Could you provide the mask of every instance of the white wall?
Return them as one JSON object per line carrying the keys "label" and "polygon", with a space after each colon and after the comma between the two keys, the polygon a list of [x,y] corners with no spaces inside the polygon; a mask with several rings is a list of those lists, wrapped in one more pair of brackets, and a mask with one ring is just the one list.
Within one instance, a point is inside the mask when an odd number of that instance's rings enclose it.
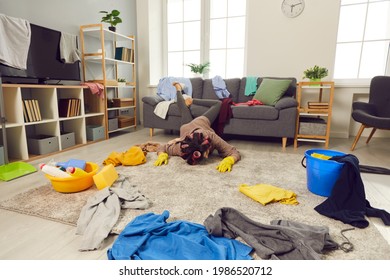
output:
{"label": "white wall", "polygon": [[332,77],[333,72],[337,33],[340,0],[310,0],[305,1],[305,9],[301,15],[295,18],[289,18],[283,15],[281,11],[281,5],[282,1],[268,0],[247,0],[248,5],[247,26],[247,75],[276,76],[283,76],[296,77],[298,81],[302,78],[304,70],[316,64],[328,68],[330,72],[328,77]]}
{"label": "white wall", "polygon": [[98,11],[105,10],[110,11],[117,8],[121,13],[121,17],[124,23],[117,25],[117,31],[127,35],[136,35],[136,7],[135,0],[11,0],[0,0],[0,13],[10,16],[26,19],[32,23],[53,29],[78,35],[80,25],[96,23],[100,22],[102,15]]}

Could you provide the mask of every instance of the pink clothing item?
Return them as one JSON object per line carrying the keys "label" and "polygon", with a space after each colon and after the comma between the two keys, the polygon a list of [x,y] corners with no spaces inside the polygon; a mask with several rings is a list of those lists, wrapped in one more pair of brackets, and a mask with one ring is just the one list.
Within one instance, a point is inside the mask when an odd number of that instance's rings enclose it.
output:
{"label": "pink clothing item", "polygon": [[80,84],[89,88],[92,94],[96,94],[102,98],[103,100],[104,98],[104,86],[102,84],[98,83],[87,82],[85,83]]}
{"label": "pink clothing item", "polygon": [[254,99],[250,100],[246,102],[238,103],[233,103],[234,106],[243,105],[251,106],[260,105],[264,105],[261,101]]}

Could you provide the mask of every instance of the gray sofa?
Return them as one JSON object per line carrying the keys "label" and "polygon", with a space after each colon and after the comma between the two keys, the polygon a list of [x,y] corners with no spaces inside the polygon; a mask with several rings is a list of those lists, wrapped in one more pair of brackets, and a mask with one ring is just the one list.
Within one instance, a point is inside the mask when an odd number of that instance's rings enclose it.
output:
{"label": "gray sofa", "polygon": [[[256,106],[239,105],[235,106],[231,105],[233,115],[225,125],[223,133],[226,135],[236,135],[255,136],[278,137],[282,138],[282,147],[285,148],[287,143],[287,139],[295,136],[297,108],[297,101],[295,100],[296,88],[296,78],[289,78],[271,77],[274,79],[291,79],[291,84],[280,100],[273,106],[264,105]],[[143,104],[143,126],[150,128],[150,136],[153,136],[154,128],[179,131],[180,127],[180,114],[176,103],[171,104],[168,111],[166,119],[162,119],[154,113],[155,106],[164,99],[157,95],[153,96],[146,96],[142,98]],[[243,103],[251,100],[254,96],[245,96],[246,77],[242,78],[224,79],[228,91],[230,92],[232,101],[236,103]],[[190,78],[193,89],[192,97],[204,99],[218,99],[213,87],[211,79]],[[207,108],[201,106],[191,105],[191,111],[195,118],[201,115],[205,112]],[[258,78],[258,86],[262,82],[263,78]]]}

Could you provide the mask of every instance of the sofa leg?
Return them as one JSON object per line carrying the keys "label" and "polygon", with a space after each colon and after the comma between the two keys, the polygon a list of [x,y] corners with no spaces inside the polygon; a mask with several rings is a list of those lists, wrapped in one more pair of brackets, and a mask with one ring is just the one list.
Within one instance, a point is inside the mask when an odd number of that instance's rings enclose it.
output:
{"label": "sofa leg", "polygon": [[154,129],[155,128],[150,128],[149,132],[151,139],[153,137]]}
{"label": "sofa leg", "polygon": [[282,146],[283,150],[285,150],[287,143],[287,137],[283,137],[282,140]]}

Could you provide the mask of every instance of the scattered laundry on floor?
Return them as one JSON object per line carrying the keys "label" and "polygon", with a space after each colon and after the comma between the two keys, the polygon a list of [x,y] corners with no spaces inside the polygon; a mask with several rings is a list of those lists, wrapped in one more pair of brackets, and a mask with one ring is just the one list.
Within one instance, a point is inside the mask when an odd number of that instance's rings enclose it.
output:
{"label": "scattered laundry on floor", "polygon": [[239,187],[239,191],[244,194],[265,206],[270,203],[277,202],[284,204],[296,205],[299,204],[296,198],[297,195],[293,192],[282,188],[267,184],[258,184],[251,186],[246,185],[248,184],[241,184]]}
{"label": "scattered laundry on floor", "polygon": [[263,259],[292,260],[316,260],[321,259],[322,252],[326,250],[336,250],[340,246],[330,238],[328,227],[308,225],[297,222],[281,220],[273,220],[270,225],[263,224],[252,220],[237,210],[229,207],[225,207],[217,210],[215,214],[208,216],[204,223],[209,233],[215,236],[221,236],[229,238],[235,238],[240,237],[249,245],[254,248],[257,255]]}
{"label": "scattered laundry on floor", "polygon": [[204,225],[181,220],[166,222],[170,214],[166,209],[162,214],[149,213],[138,216],[126,226],[107,253],[110,260],[214,260],[247,260],[251,259],[249,254],[252,250],[252,248],[236,240],[224,237],[210,235]]}
{"label": "scattered laundry on floor", "polygon": [[104,188],[89,198],[86,204],[82,209],[77,224],[76,234],[83,235],[82,243],[79,249],[81,251],[86,251],[99,249],[102,243],[118,220],[121,209],[125,209],[129,208],[134,209],[146,209],[150,207],[151,203],[145,196],[140,193],[135,185],[131,185],[129,178],[120,174],[119,177],[111,187]]}

